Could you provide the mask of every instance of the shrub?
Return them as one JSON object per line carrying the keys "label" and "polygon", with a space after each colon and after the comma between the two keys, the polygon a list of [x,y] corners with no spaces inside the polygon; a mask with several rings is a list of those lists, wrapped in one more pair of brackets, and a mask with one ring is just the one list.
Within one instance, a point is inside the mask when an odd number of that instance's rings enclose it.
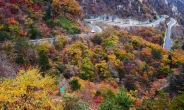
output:
{"label": "shrub", "polygon": [[76,27],[72,27],[73,33],[74,34],[80,34],[81,33],[81,29],[75,26]]}
{"label": "shrub", "polygon": [[[48,58],[45,52],[43,51],[42,50],[39,54],[40,58],[39,61],[39,65],[41,69],[41,71],[46,71],[50,69],[49,59]],[[45,75],[43,74],[42,74],[43,76]]]}
{"label": "shrub", "polygon": [[73,78],[70,82],[69,80],[70,87],[71,85],[72,90],[76,90],[80,89],[81,85],[81,83],[80,85],[77,78]]}
{"label": "shrub", "polygon": [[100,45],[102,42],[102,36],[99,34],[95,34],[95,36],[91,39],[93,43]]}
{"label": "shrub", "polygon": [[101,91],[97,90],[95,94],[96,97],[102,94]]}
{"label": "shrub", "polygon": [[18,24],[12,24],[8,26],[8,29],[11,33],[12,34],[16,35],[20,33],[21,31],[21,30]]}
{"label": "shrub", "polygon": [[23,54],[19,54],[18,57],[17,57],[15,62],[18,64],[22,64],[22,65],[26,63],[26,60],[24,55]]}
{"label": "shrub", "polygon": [[46,24],[51,28],[55,28],[53,27],[57,26],[58,20],[54,20],[50,19],[46,21]]}
{"label": "shrub", "polygon": [[0,31],[0,41],[10,40],[11,38],[11,36],[8,32],[4,31]]}
{"label": "shrub", "polygon": [[61,65],[57,67],[57,70],[61,73],[63,73],[66,67],[63,65]]}
{"label": "shrub", "polygon": [[86,103],[77,96],[73,94],[65,93],[67,94],[64,94],[62,98],[63,102],[62,103],[64,107],[64,109],[62,110],[88,110],[89,108],[90,107],[86,104],[88,103]]}

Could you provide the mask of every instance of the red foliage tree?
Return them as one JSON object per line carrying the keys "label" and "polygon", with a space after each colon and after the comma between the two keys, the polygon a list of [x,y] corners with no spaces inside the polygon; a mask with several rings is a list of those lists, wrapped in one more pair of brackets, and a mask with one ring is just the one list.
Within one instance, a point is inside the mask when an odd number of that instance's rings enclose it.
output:
{"label": "red foliage tree", "polygon": [[10,0],[10,3],[16,3],[16,0]]}
{"label": "red foliage tree", "polygon": [[34,12],[38,12],[40,9],[40,7],[36,4],[35,3],[32,7],[34,11]]}
{"label": "red foliage tree", "polygon": [[0,7],[4,7],[5,5],[5,0],[1,0],[0,3]]}
{"label": "red foliage tree", "polygon": [[9,23],[14,24],[15,23],[15,19],[12,17],[10,18],[9,19]]}
{"label": "red foliage tree", "polygon": [[96,97],[95,100],[96,103],[101,103],[102,101],[102,96],[100,95]]}

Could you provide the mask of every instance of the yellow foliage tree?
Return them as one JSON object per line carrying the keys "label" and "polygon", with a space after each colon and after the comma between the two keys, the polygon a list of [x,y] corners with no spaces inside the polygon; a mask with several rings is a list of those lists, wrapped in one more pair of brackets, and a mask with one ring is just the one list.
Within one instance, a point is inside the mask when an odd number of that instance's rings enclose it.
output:
{"label": "yellow foliage tree", "polygon": [[53,102],[48,96],[49,93],[52,93],[53,90],[56,89],[55,81],[56,80],[48,76],[44,77],[42,77],[37,69],[33,69],[35,70],[24,71],[20,71],[16,79],[7,79],[2,83],[0,85],[0,109],[4,109],[7,108],[10,110],[21,110],[25,109],[28,110],[51,110],[61,110],[62,108],[61,104],[57,103],[58,102],[54,103]]}
{"label": "yellow foliage tree", "polygon": [[80,15],[81,9],[80,5],[79,4],[76,0],[53,0],[52,5],[57,8],[60,9],[58,10],[64,13],[64,14],[67,13],[68,13],[72,15]]}
{"label": "yellow foliage tree", "polygon": [[66,43],[67,42],[64,35],[58,35],[57,38],[59,40],[56,40],[55,45],[56,48],[58,49],[62,49]]}
{"label": "yellow foliage tree", "polygon": [[81,64],[81,59],[84,54],[84,53],[87,48],[82,42],[77,42],[73,44],[69,47],[71,48],[67,48],[66,51],[66,55],[74,57],[72,59],[72,64],[80,66]]}
{"label": "yellow foliage tree", "polygon": [[116,66],[119,66],[120,64],[120,60],[116,58],[117,57],[113,54],[107,56],[109,60],[109,61],[114,62],[112,63]]}
{"label": "yellow foliage tree", "polygon": [[43,51],[44,53],[45,51],[45,53],[49,51],[49,46],[50,46],[49,42],[41,42],[41,43],[37,48],[37,50],[39,53]]}
{"label": "yellow foliage tree", "polygon": [[3,43],[2,48],[6,53],[10,53],[12,51],[13,47],[13,43],[9,41],[7,41]]}
{"label": "yellow foliage tree", "polygon": [[102,79],[104,78],[108,78],[110,75],[109,71],[107,71],[107,64],[105,60],[101,61],[99,63],[95,64],[95,68],[97,69],[99,74]]}

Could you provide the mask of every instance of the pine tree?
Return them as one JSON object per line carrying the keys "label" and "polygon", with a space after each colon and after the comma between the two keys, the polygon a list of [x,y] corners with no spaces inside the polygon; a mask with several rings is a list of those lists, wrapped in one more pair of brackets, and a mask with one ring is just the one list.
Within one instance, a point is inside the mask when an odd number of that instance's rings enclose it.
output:
{"label": "pine tree", "polygon": [[43,19],[45,20],[43,21],[46,21],[51,18],[51,6],[49,4],[48,10],[47,8],[46,13]]}
{"label": "pine tree", "polygon": [[22,65],[26,63],[26,61],[25,57],[21,52],[21,55],[20,53],[16,59],[16,63],[18,64],[22,64]]}
{"label": "pine tree", "polygon": [[125,90],[124,87],[122,88],[120,88],[118,92],[113,96],[115,97],[107,98],[105,102],[100,104],[100,110],[129,110],[133,104],[134,102],[133,98],[132,100],[131,97],[127,95]]}
{"label": "pine tree", "polygon": [[183,51],[184,49],[184,44],[183,42],[182,49]]}
{"label": "pine tree", "polygon": [[[45,52],[42,51],[39,53],[40,57],[39,62],[39,66],[41,69],[41,71],[44,72],[50,69],[49,59],[48,58]],[[46,74],[42,73],[43,78],[45,75]]]}
{"label": "pine tree", "polygon": [[69,83],[72,89],[72,90],[76,90],[80,89],[81,85],[81,84],[78,83],[78,79],[77,78],[73,78]]}

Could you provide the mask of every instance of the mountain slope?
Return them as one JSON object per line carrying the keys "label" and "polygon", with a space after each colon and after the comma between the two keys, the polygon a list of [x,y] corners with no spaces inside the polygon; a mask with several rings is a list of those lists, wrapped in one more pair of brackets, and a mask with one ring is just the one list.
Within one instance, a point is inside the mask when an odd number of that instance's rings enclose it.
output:
{"label": "mountain slope", "polygon": [[83,12],[86,14],[104,14],[104,13],[112,15],[118,15],[120,17],[126,18],[131,17],[139,19],[152,18],[154,14],[152,10],[142,3],[140,1],[136,0],[104,0],[78,0],[83,9]]}
{"label": "mountain slope", "polygon": [[83,11],[86,15],[103,14],[116,15],[122,18],[134,18],[140,20],[144,20],[157,18],[156,17],[157,12],[160,15],[168,15],[177,19],[178,23],[184,25],[184,4],[183,0],[78,0],[83,10]]}
{"label": "mountain slope", "polygon": [[77,1],[73,0],[72,1],[64,0],[28,0],[30,1],[22,0],[0,0],[0,41],[8,40],[18,38],[35,39],[37,38],[50,37],[51,33],[52,35],[61,34],[76,34],[81,32],[80,26],[78,22],[76,20],[82,16],[80,15],[82,15],[80,6]]}

